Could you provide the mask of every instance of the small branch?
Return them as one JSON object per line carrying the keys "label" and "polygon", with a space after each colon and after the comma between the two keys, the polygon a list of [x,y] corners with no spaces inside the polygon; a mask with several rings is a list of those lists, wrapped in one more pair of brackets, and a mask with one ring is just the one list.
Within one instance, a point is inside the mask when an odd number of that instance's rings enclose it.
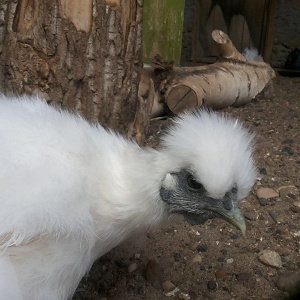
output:
{"label": "small branch", "polygon": [[228,36],[228,35],[220,30],[214,30],[212,33],[212,38],[214,41],[219,51],[220,56],[226,59],[233,59],[241,61],[247,61],[245,57],[237,50]]}

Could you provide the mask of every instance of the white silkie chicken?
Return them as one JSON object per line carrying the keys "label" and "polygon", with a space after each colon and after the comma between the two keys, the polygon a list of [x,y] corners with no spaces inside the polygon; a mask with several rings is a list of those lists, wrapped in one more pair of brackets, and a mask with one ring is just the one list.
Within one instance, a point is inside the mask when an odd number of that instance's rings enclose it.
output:
{"label": "white silkie chicken", "polygon": [[211,217],[220,216],[245,231],[245,222],[237,206],[238,201],[246,196],[255,181],[256,173],[253,163],[251,148],[252,137],[238,122],[211,112],[201,112],[186,114],[176,120],[176,124],[163,139],[164,147],[158,151],[140,147],[136,144],[104,129],[99,125],[91,125],[82,118],[63,111],[56,110],[41,99],[28,97],[12,98],[1,96],[0,103],[0,298],[7,300],[55,300],[71,298],[80,280],[90,268],[95,260],[134,233],[159,223],[171,213],[181,213],[193,224],[201,223]]}

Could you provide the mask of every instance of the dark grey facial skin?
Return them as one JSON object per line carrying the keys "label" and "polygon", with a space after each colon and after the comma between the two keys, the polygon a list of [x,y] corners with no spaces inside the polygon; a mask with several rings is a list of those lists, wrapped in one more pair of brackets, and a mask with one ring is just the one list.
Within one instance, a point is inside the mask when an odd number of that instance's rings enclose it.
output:
{"label": "dark grey facial skin", "polygon": [[225,194],[223,199],[214,199],[208,196],[207,192],[201,183],[197,182],[193,177],[192,174],[185,170],[179,172],[170,174],[176,176],[179,184],[175,190],[169,190],[164,187],[161,187],[160,193],[162,200],[166,202],[169,206],[170,213],[179,213],[183,214],[186,220],[193,225],[200,224],[213,217],[220,217],[228,221],[240,229],[244,234],[246,229],[244,218],[237,207],[237,189],[235,185]]}

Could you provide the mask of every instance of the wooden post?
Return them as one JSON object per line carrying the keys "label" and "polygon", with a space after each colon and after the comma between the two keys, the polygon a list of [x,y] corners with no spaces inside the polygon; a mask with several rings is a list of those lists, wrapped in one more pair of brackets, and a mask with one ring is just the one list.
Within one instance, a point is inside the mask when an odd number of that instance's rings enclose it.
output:
{"label": "wooden post", "polygon": [[151,63],[151,59],[157,54],[159,54],[167,60],[176,62],[175,63],[178,67],[180,63],[182,39],[183,18],[184,6],[185,0],[144,0],[143,36],[143,59],[144,63],[149,64]]}

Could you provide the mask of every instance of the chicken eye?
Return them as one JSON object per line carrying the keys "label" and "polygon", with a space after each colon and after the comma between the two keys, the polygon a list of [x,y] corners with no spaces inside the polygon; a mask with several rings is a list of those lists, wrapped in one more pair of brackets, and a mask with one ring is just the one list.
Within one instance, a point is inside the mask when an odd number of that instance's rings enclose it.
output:
{"label": "chicken eye", "polygon": [[197,189],[198,190],[203,188],[203,185],[197,181],[196,181],[192,175],[188,175],[187,178],[187,183],[189,187],[193,189]]}

